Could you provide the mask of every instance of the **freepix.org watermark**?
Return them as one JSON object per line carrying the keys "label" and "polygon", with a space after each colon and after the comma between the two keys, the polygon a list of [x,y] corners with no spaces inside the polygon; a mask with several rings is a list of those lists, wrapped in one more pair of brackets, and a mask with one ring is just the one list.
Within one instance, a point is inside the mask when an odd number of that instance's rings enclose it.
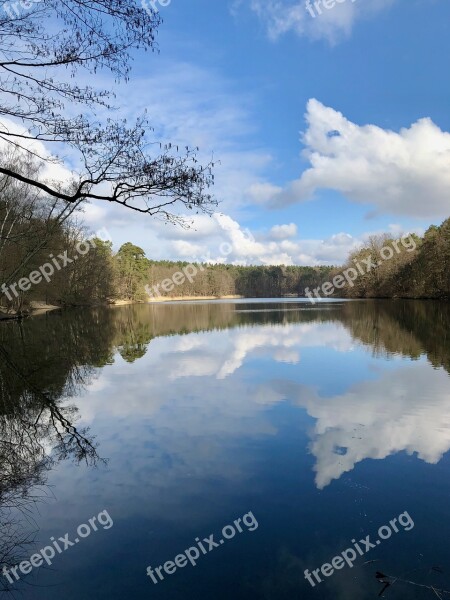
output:
{"label": "freepix.org watermark", "polygon": [[325,563],[319,568],[310,572],[307,568],[304,572],[305,577],[312,587],[316,587],[316,583],[322,583],[321,575],[326,578],[330,577],[337,570],[343,569],[346,565],[352,568],[356,559],[380,545],[382,541],[389,539],[392,536],[393,532],[398,533],[400,530],[397,523],[402,527],[404,531],[410,531],[415,526],[410,514],[406,511],[390,521],[388,525],[381,526],[378,530],[378,539],[372,543],[370,534],[357,542],[355,538],[351,540],[353,547],[348,548],[338,555],[333,558],[330,563]]}
{"label": "freepix.org watermark", "polygon": [[[178,568],[183,568],[190,564],[195,567],[198,559],[224,544],[225,541],[233,539],[237,533],[241,534],[244,530],[243,526],[245,526],[247,531],[254,532],[259,525],[251,510],[241,518],[236,519],[232,525],[227,525],[222,529],[221,538],[216,541],[213,533],[202,540],[195,538],[196,545],[192,546],[176,556],[173,561],[167,561],[162,565],[155,568],[147,567],[147,574],[152,580],[154,584],[157,584],[165,579],[163,572],[168,575],[174,574]],[[157,580],[156,574],[160,578]]]}
{"label": "freepix.org watermark", "polygon": [[187,279],[191,284],[199,271],[204,271],[205,269],[202,264],[196,265],[192,263],[186,266],[180,271],[175,272],[171,278],[164,279],[161,283],[154,285],[151,289],[148,284],[144,288],[149,298],[160,297],[162,296],[160,289],[161,288],[164,292],[169,293],[174,290],[175,286],[183,285]]}
{"label": "freepix.org watermark", "polygon": [[329,10],[333,9],[336,5],[345,3],[346,2],[354,3],[357,0],[306,0],[305,7],[309,14],[314,18],[319,15],[323,15],[323,9]]}
{"label": "freepix.org watermark", "polygon": [[172,0],[141,0],[141,4],[144,9],[146,12],[151,13],[159,12],[159,7],[163,7],[164,8],[170,5]]}
{"label": "freepix.org watermark", "polygon": [[315,298],[321,299],[321,293],[325,296],[330,296],[334,294],[337,289],[342,289],[347,285],[354,288],[355,282],[360,276],[364,275],[381,266],[384,262],[393,258],[395,253],[400,254],[401,252],[400,243],[407,252],[413,252],[417,246],[416,242],[411,234],[406,234],[398,240],[391,241],[393,242],[380,249],[378,260],[369,255],[365,258],[360,260],[356,259],[353,260],[356,268],[350,267],[334,277],[332,281],[326,282],[311,291],[309,287],[305,288],[304,292],[312,304],[316,303]]}
{"label": "freepix.org watermark", "polygon": [[32,271],[28,276],[22,278],[8,286],[4,282],[1,286],[1,292],[6,296],[9,301],[13,301],[13,297],[18,298],[20,291],[25,292],[29,291],[32,285],[39,285],[44,279],[48,284],[56,271],[59,271],[78,260],[79,256],[83,256],[89,253],[91,249],[96,247],[96,239],[109,242],[111,238],[105,227],[88,238],[78,242],[75,247],[77,253],[71,259],[68,255],[68,251],[65,251],[56,257],[52,254],[49,255],[50,262],[45,263],[36,270]]}
{"label": "freepix.org watermark", "polygon": [[19,0],[14,2],[5,2],[2,7],[3,11],[7,14],[10,19],[16,19],[21,16],[23,11],[27,11],[33,8],[37,4],[42,0]]}
{"label": "freepix.org watermark", "polygon": [[32,555],[28,561],[23,561],[18,565],[10,567],[6,565],[3,566],[2,574],[7,579],[10,584],[17,582],[20,578],[19,570],[22,575],[28,575],[34,568],[38,568],[42,566],[44,562],[50,567],[54,558],[69,548],[77,544],[83,539],[88,537],[92,531],[98,531],[98,524],[105,530],[110,529],[113,525],[113,521],[107,510],[104,510],[97,515],[88,520],[88,524],[80,524],[76,531],[76,537],[73,542],[69,538],[69,532],[55,540],[53,536],[50,539],[52,544],[44,547],[36,553]]}
{"label": "freepix.org watermark", "polygon": [[[183,285],[187,280],[192,284],[198,273],[205,271],[205,264],[218,263],[212,256],[210,250],[206,254],[200,257],[201,262],[190,263],[180,270],[174,273],[171,278],[165,279],[159,283],[152,286],[146,285],[144,288],[149,298],[162,297],[161,289],[164,293],[169,293],[174,290],[175,286]],[[229,255],[233,253],[233,246],[228,242],[222,242],[219,247],[220,254],[225,262],[228,260]],[[245,229],[243,232],[245,240],[254,243],[255,239],[249,229]],[[246,262],[241,263],[245,266]]]}

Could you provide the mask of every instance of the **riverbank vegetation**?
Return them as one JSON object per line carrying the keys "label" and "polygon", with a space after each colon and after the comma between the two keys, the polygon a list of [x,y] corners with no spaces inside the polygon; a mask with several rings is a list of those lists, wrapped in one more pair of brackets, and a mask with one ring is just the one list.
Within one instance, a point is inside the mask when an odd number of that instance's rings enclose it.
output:
{"label": "riverbank vegetation", "polygon": [[392,258],[385,260],[380,260],[380,252],[383,247],[391,246],[396,241],[390,236],[380,236],[372,238],[366,246],[351,254],[345,267],[353,266],[363,258],[371,257],[378,264],[377,268],[371,270],[356,279],[353,287],[347,286],[344,291],[346,297],[390,298],[394,297],[409,298],[431,298],[450,299],[450,217],[439,226],[431,226],[425,233],[423,237],[413,236],[415,249],[411,252],[401,245],[398,245],[400,252],[394,252]]}
{"label": "riverbank vegetation", "polygon": [[142,302],[149,300],[147,290],[159,285],[158,292],[163,297],[218,297],[229,296],[262,297],[305,296],[305,288],[313,289],[332,279],[337,274],[370,256],[379,266],[359,275],[352,285],[336,291],[340,296],[363,297],[450,298],[450,218],[439,226],[431,226],[422,238],[414,235],[415,247],[412,252],[399,245],[401,251],[388,260],[378,261],[381,248],[394,242],[387,236],[372,237],[366,246],[352,253],[345,266],[240,266],[228,264],[196,265],[195,275],[174,286],[161,285],[188,266],[187,262],[155,261],[148,257],[143,249],[130,242],[124,244],[115,252],[111,241],[101,236],[90,236],[82,224],[82,206],[43,198],[30,187],[6,176],[0,180],[2,194],[0,200],[0,305],[4,314],[20,314],[28,311],[34,302],[42,302],[57,306],[92,305],[118,301]]}

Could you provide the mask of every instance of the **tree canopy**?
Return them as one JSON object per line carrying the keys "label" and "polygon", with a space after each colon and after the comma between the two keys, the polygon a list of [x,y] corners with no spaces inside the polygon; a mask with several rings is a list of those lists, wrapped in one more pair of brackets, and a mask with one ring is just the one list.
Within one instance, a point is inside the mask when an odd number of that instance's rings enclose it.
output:
{"label": "tree canopy", "polygon": [[[161,20],[158,12],[143,8],[132,0],[47,0],[11,3],[0,0],[0,142],[4,147],[17,149],[45,163],[58,162],[67,151],[76,167],[72,177],[63,182],[48,181],[37,173],[26,173],[0,157],[0,173],[67,203],[92,200],[113,202],[144,214],[157,215],[172,221],[181,221],[177,207],[207,211],[216,203],[208,191],[213,182],[212,163],[200,165],[197,158],[198,148],[180,148],[169,142],[164,144],[155,139],[152,127],[144,114],[130,125],[125,120],[112,119],[114,98],[110,91],[78,83],[102,71],[109,71],[117,81],[128,82],[133,50],[157,51],[155,39]],[[109,116],[103,119],[96,117],[102,112]],[[45,143],[46,152],[36,142]]]}

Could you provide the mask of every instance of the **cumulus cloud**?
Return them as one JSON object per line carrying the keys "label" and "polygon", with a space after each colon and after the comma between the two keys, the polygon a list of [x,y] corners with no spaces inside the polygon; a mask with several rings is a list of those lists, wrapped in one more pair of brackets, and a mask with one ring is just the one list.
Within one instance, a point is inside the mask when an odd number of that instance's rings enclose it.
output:
{"label": "cumulus cloud", "polygon": [[295,237],[297,234],[297,226],[293,223],[283,225],[277,225],[273,226],[270,232],[272,238],[276,240],[283,240],[287,238]]}
{"label": "cumulus cloud", "polygon": [[[282,206],[311,199],[319,189],[328,189],[337,191],[353,202],[372,206],[381,213],[412,216],[420,218],[443,218],[448,216],[450,181],[450,133],[443,131],[429,118],[424,118],[397,132],[384,129],[374,125],[357,125],[332,108],[325,106],[314,98],[308,102],[306,115],[307,129],[302,138],[305,148],[303,154],[311,166],[285,188],[272,194],[270,203],[275,206]],[[260,196],[264,195],[263,186],[258,189]]]}
{"label": "cumulus cloud", "polygon": [[198,254],[200,254],[202,250],[202,246],[189,242],[185,240],[177,240],[173,242],[173,246],[176,253],[181,257],[189,257]]}
{"label": "cumulus cloud", "polygon": [[241,6],[245,4],[265,23],[270,40],[275,40],[286,33],[293,32],[299,36],[306,36],[312,39],[325,39],[334,44],[341,39],[349,36],[356,21],[361,18],[370,17],[393,4],[397,0],[366,0],[359,2],[355,0],[327,0],[328,9],[321,0],[318,1],[316,7],[312,0],[308,9],[305,0],[236,0],[232,6],[232,11],[235,15]]}
{"label": "cumulus cloud", "polygon": [[275,194],[282,192],[282,188],[271,184],[266,182],[257,182],[251,184],[248,189],[248,194],[253,200],[257,204],[264,204],[270,201]]}
{"label": "cumulus cloud", "polygon": [[42,168],[40,175],[40,181],[53,182],[66,184],[70,182],[73,176],[73,172],[68,167],[54,157],[46,146],[41,142],[37,140],[22,139],[20,143],[20,148],[14,145],[18,141],[14,138],[10,139],[5,133],[21,136],[25,136],[28,134],[27,129],[10,119],[3,117],[0,121],[0,152],[4,153],[17,151],[27,159],[31,156],[25,151],[27,150],[35,155],[37,163],[41,164]]}
{"label": "cumulus cloud", "polygon": [[144,222],[136,214],[127,217],[137,224],[124,230],[122,220],[127,214],[118,207],[115,211],[97,208],[93,205],[87,207],[86,213],[87,221],[93,230],[98,229],[105,224],[117,250],[122,244],[130,239],[145,250],[148,256],[153,259],[199,261],[211,264],[266,265],[292,265],[315,266],[330,264],[342,264],[351,252],[361,245],[365,236],[355,237],[346,232],[340,232],[323,239],[303,239],[299,237],[295,223],[276,225],[265,233],[250,230],[228,215],[217,212],[210,217],[198,215],[192,219],[192,227],[188,229],[175,228],[150,219]]}
{"label": "cumulus cloud", "polygon": [[[362,240],[343,232],[333,235],[326,239],[299,239],[297,235],[297,226],[293,223],[285,225],[276,225],[265,235],[253,233],[248,228],[244,228],[235,220],[228,215],[217,213],[210,219],[214,226],[209,237],[205,239],[197,240],[195,247],[200,251],[189,256],[189,252],[184,253],[183,257],[192,260],[200,260],[211,263],[222,263],[246,265],[250,264],[261,265],[303,265],[313,266],[325,264],[342,264],[350,253],[360,245]],[[189,250],[189,244],[183,244],[183,250]]]}
{"label": "cumulus cloud", "polygon": [[[253,113],[253,101],[251,96],[235,88],[233,83],[219,75],[214,70],[199,68],[191,63],[164,61],[157,64],[150,74],[133,80],[133,95],[129,94],[128,88],[114,89],[118,96],[117,104],[122,107],[116,115],[131,121],[145,111],[155,130],[155,138],[181,146],[199,147],[199,161],[204,164],[214,161],[215,186],[212,192],[230,212],[236,214],[248,209],[249,201],[248,190],[262,178],[272,160],[270,153],[252,138],[257,130]],[[202,239],[205,247],[201,251],[211,250],[218,240],[213,239],[220,229],[216,221],[204,215],[187,215],[191,228],[186,230],[174,228],[154,219],[142,219],[142,216],[117,205],[105,204],[106,211],[87,211],[86,218],[88,225],[93,228],[98,228],[100,218],[106,222],[116,248],[131,239],[140,246],[154,259],[185,258],[185,245],[172,245],[174,241],[185,240],[198,245]],[[108,87],[110,80],[100,80],[99,84]],[[149,94],[147,90],[158,90],[157,94]],[[182,248],[182,254],[178,254],[177,247]]]}

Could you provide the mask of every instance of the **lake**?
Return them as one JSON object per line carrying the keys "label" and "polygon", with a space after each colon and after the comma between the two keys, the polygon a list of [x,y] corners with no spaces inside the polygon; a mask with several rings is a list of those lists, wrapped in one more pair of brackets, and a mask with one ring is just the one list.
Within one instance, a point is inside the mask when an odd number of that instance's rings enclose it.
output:
{"label": "lake", "polygon": [[429,301],[325,301],[313,305],[299,298],[128,306],[51,312],[22,322],[0,323],[1,454],[0,565],[8,565],[0,579],[0,590],[14,586],[25,600],[134,599],[363,600],[379,596],[395,599],[449,597],[441,590],[450,590],[450,304]]}

